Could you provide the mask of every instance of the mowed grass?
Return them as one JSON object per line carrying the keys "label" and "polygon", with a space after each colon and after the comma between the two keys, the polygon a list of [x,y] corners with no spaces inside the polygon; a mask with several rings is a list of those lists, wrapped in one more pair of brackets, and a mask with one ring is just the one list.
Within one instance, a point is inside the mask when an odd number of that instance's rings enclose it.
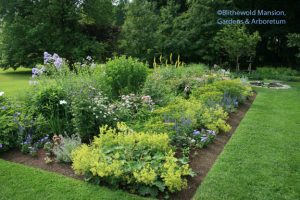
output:
{"label": "mowed grass", "polygon": [[4,91],[7,95],[16,97],[17,98],[21,97],[25,94],[27,89],[30,87],[29,82],[29,81],[31,77],[31,69],[21,68],[17,69],[19,70],[14,71],[13,69],[5,70],[0,69],[0,91]]}
{"label": "mowed grass", "polygon": [[83,181],[77,180],[53,173],[5,161],[0,159],[0,200],[45,200],[86,200],[90,199],[109,200],[119,199],[130,200],[139,200],[144,198],[129,194],[119,190],[111,190],[107,188],[87,183]]}
{"label": "mowed grass", "polygon": [[199,187],[194,199],[209,200],[282,200],[280,199],[293,200],[300,199],[300,83],[293,83],[293,88],[288,90],[258,89],[258,94],[255,101],[238,128],[211,170],[201,186]]}

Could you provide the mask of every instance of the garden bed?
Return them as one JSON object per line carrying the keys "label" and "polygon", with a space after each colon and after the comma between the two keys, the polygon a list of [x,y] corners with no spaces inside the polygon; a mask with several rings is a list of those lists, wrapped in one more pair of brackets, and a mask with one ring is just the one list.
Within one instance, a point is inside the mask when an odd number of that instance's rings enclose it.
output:
{"label": "garden bed", "polygon": [[[242,105],[234,113],[230,113],[229,118],[227,121],[230,126],[232,127],[230,131],[226,133],[220,133],[216,138],[213,143],[209,145],[205,148],[191,150],[190,165],[193,170],[197,173],[197,175],[188,179],[188,188],[181,191],[177,193],[171,194],[171,199],[191,199],[194,194],[201,183],[228,141],[236,129],[250,107],[255,98],[256,95],[254,95]],[[46,164],[44,160],[45,154],[44,150],[40,149],[37,157],[33,157],[29,155],[25,155],[18,150],[12,150],[1,155],[1,158],[5,160],[35,167],[45,170],[58,173],[67,176],[74,178],[83,180],[83,176],[79,176],[75,174],[70,165],[55,162],[50,164]]]}

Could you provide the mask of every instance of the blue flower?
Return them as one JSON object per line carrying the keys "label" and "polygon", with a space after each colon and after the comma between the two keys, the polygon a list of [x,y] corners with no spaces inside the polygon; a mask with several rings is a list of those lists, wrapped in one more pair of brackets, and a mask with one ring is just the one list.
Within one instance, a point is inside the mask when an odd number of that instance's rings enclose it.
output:
{"label": "blue flower", "polygon": [[200,131],[196,130],[194,130],[193,133],[193,135],[199,135],[200,133]]}
{"label": "blue flower", "polygon": [[234,102],[234,106],[237,107],[239,103],[238,100],[235,100]]}
{"label": "blue flower", "polygon": [[63,62],[62,58],[58,57],[54,62],[55,67],[58,69],[60,69],[63,64]]}
{"label": "blue flower", "polygon": [[37,68],[32,68],[32,74],[34,75],[38,75],[39,73],[39,69]]}
{"label": "blue flower", "polygon": [[215,136],[216,134],[216,132],[212,130],[207,130],[208,134]]}
{"label": "blue flower", "polygon": [[201,142],[206,142],[208,138],[207,136],[202,136],[201,138]]}
{"label": "blue flower", "polygon": [[44,52],[44,64],[46,64],[50,61],[52,60],[52,55],[47,52]]}

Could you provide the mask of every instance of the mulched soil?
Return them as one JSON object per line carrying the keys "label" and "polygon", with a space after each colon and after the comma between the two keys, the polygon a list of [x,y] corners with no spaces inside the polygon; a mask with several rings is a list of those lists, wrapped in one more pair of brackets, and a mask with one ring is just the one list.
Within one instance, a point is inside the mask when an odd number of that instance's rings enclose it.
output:
{"label": "mulched soil", "polygon": [[29,155],[25,154],[24,154],[18,150],[13,150],[5,153],[0,156],[0,158],[9,161],[26,165],[38,168],[52,172],[54,172],[67,176],[78,179],[83,179],[83,177],[81,176],[75,175],[75,174],[70,165],[62,163],[54,162],[47,164],[44,160],[45,156],[46,158],[45,151],[42,149],[38,151],[38,153],[37,157],[33,157]]}
{"label": "mulched soil", "polygon": [[[190,164],[192,168],[197,174],[196,176],[188,179],[188,188],[177,193],[171,195],[170,199],[179,200],[186,200],[191,199],[199,186],[204,179],[207,174],[217,158],[222,151],[224,147],[236,129],[246,113],[250,107],[256,96],[254,95],[250,100],[246,101],[246,103],[240,106],[236,112],[230,114],[228,121],[232,128],[228,133],[219,133],[213,143],[209,144],[207,148],[200,149],[191,151]],[[17,150],[12,150],[1,155],[0,158],[9,161],[26,165],[57,173],[74,178],[83,180],[83,176],[75,175],[70,165],[66,164],[58,163],[54,162],[50,164],[46,164],[44,160],[45,154],[44,150],[39,150],[37,157],[33,157],[29,155],[26,155]]]}

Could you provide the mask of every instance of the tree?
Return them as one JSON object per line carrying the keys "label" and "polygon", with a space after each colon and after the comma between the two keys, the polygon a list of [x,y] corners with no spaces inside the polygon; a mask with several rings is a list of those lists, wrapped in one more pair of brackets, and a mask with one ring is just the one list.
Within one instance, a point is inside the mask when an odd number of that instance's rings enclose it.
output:
{"label": "tree", "polygon": [[122,26],[120,43],[120,47],[124,52],[126,54],[135,57],[139,58],[144,61],[151,61],[157,54],[156,50],[158,45],[158,40],[159,42],[157,30],[159,20],[159,16],[155,12],[155,4],[147,1],[141,0],[137,0],[127,5],[126,18],[123,26]]}
{"label": "tree", "polygon": [[258,41],[259,43],[260,37],[258,33],[258,32],[251,34],[246,31],[246,27],[243,25],[228,25],[223,28],[218,32],[214,38],[214,41],[216,45],[220,51],[225,51],[231,59],[235,59],[236,65],[236,71],[238,72],[240,69],[240,65],[239,60],[241,56],[247,56],[251,57],[255,56],[255,51]]}
{"label": "tree", "polygon": [[291,33],[287,35],[288,41],[288,47],[297,47],[298,49],[298,54],[297,52],[296,57],[300,58],[300,34],[296,33]]}
{"label": "tree", "polygon": [[42,56],[44,51],[59,53],[60,56],[67,58],[72,63],[80,60],[88,55],[92,55],[95,59],[99,60],[103,59],[107,44],[105,40],[101,40],[97,32],[93,31],[95,29],[107,30],[105,27],[109,27],[112,21],[112,5],[110,0],[84,0],[80,1],[76,0],[41,0],[37,1],[15,0],[8,1],[0,0],[0,6],[1,28],[3,32],[2,37],[1,56],[1,66],[6,68],[11,67],[16,68],[20,66],[30,67],[37,63],[42,62]]}

